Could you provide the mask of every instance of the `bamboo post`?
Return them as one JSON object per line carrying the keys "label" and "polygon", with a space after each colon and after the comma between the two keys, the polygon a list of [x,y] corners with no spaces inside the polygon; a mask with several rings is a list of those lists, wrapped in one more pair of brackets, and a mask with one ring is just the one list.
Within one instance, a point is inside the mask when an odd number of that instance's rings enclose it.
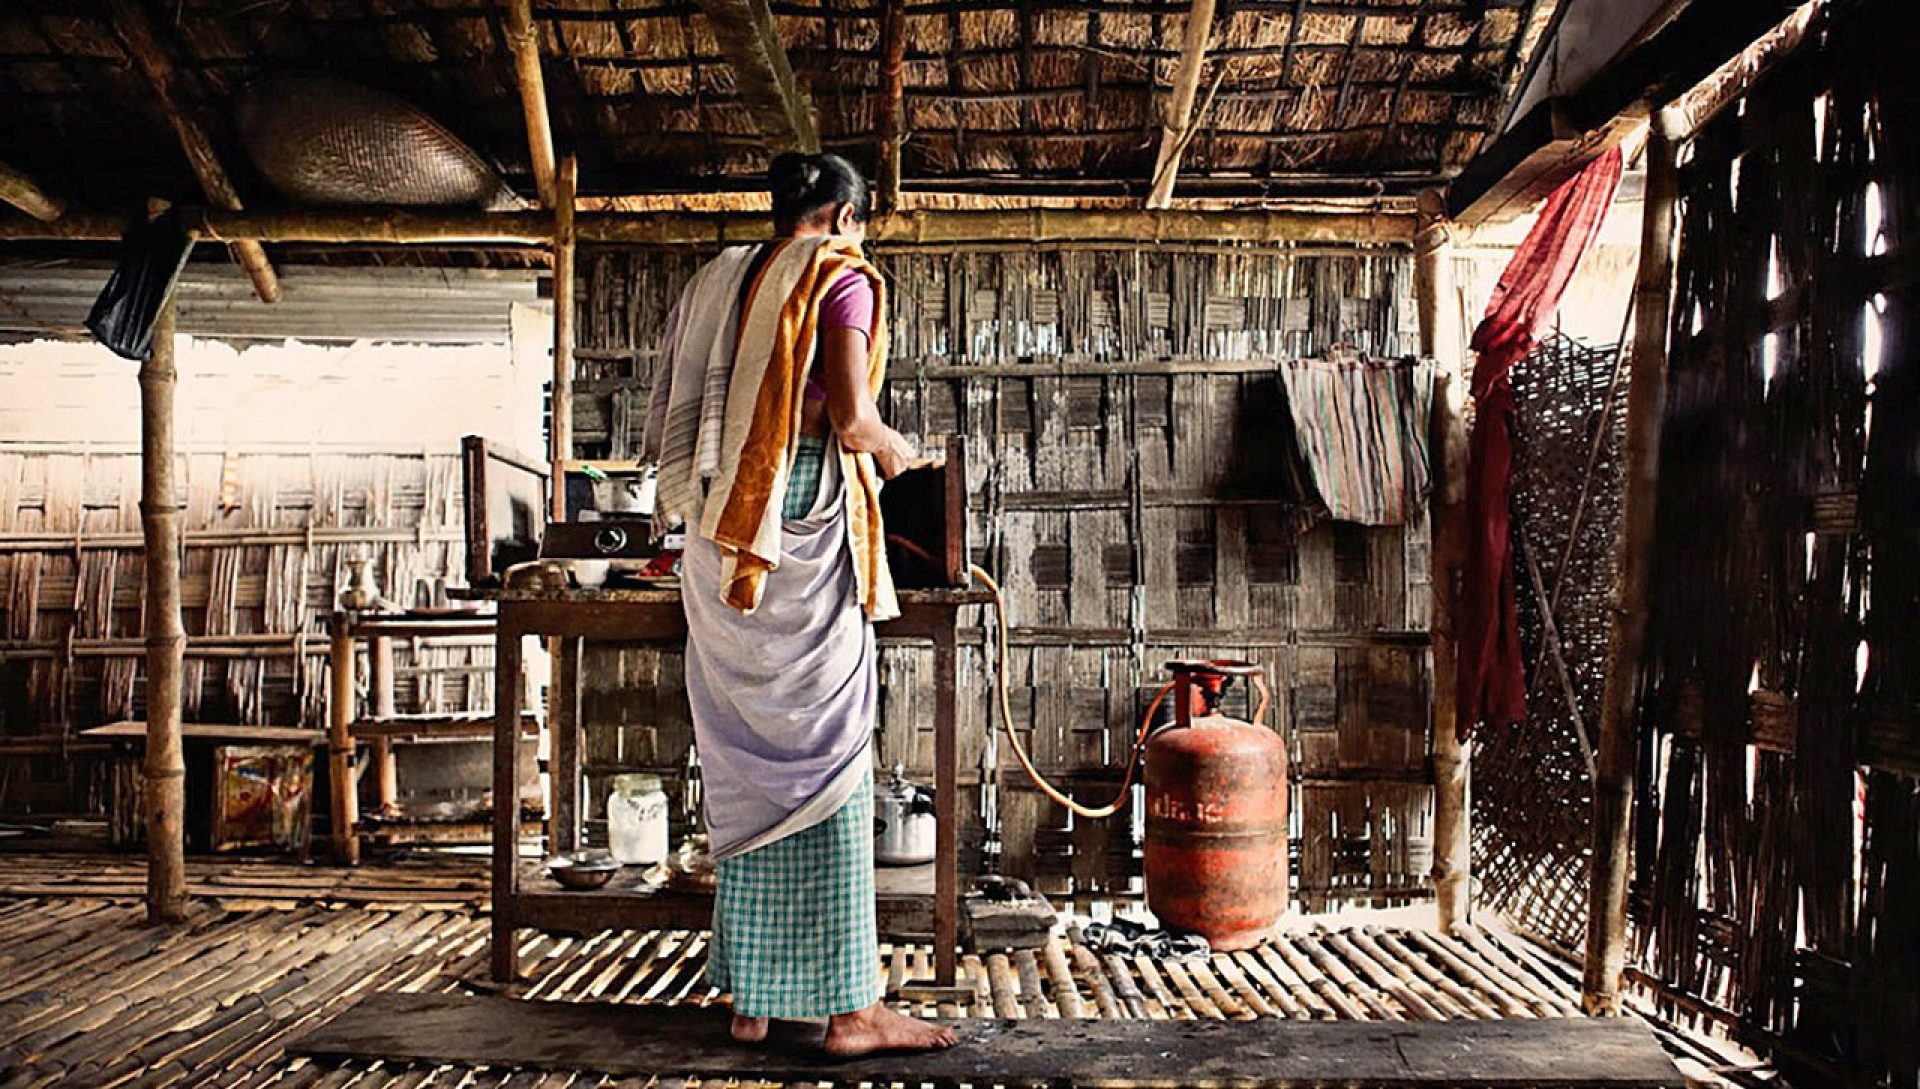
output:
{"label": "bamboo post", "polygon": [[148,358],[140,369],[143,484],[141,506],[144,536],[144,602],[147,655],[145,789],[148,854],[147,918],[156,924],[183,920],[186,898],[184,863],[184,762],[181,725],[182,677],[185,637],[181,615],[180,562],[181,513],[176,500],[173,429],[175,385],[175,305],[170,297],[160,310]]}
{"label": "bamboo post", "polygon": [[576,158],[570,154],[561,161],[554,212],[556,229],[552,255],[554,316],[552,404],[551,408],[552,520],[566,520],[566,464],[572,457],[573,398],[572,393],[575,305],[575,202],[578,175]]}
{"label": "bamboo post", "polygon": [[1430,507],[1431,603],[1430,630],[1433,685],[1430,727],[1435,784],[1433,876],[1439,927],[1444,931],[1470,922],[1470,774],[1468,750],[1457,733],[1455,607],[1459,575],[1466,554],[1464,380],[1462,361],[1456,357],[1459,340],[1444,320],[1451,291],[1447,227],[1442,196],[1430,190],[1419,198],[1420,226],[1416,233],[1414,280],[1421,355],[1435,360],[1438,368],[1431,423],[1434,477]]}
{"label": "bamboo post", "polygon": [[357,778],[354,759],[355,749],[351,728],[355,713],[354,670],[355,645],[351,615],[343,611],[335,611],[330,627],[330,669],[328,746],[330,783],[330,831],[335,862],[344,865],[357,865],[359,861]]}
{"label": "bamboo post", "polygon": [[895,210],[902,185],[902,163],[904,132],[904,86],[905,22],[904,0],[883,0],[880,37],[881,75],[877,113],[878,124],[877,191],[877,211],[885,215]]}
{"label": "bamboo post", "polygon": [[1667,111],[1654,110],[1646,149],[1647,177],[1635,295],[1635,320],[1626,416],[1626,481],[1599,728],[1593,807],[1593,844],[1581,1005],[1591,1015],[1616,1015],[1622,1012],[1621,990],[1626,954],[1632,799],[1637,745],[1634,716],[1646,634],[1646,604],[1651,568],[1667,365],[1666,338],[1673,277],[1672,247],[1678,179]]}
{"label": "bamboo post", "polygon": [[507,37],[513,56],[537,194],[541,202],[548,207],[554,206],[556,197],[556,168],[555,151],[542,70],[539,36],[533,18],[531,0],[508,0],[508,18]]}
{"label": "bamboo post", "polygon": [[[395,655],[392,637],[381,635],[370,639],[369,680],[373,718],[390,721],[396,714],[395,671]],[[378,796],[379,812],[382,817],[392,818],[400,815],[396,764],[393,755],[391,738],[383,735],[375,738],[371,744]]]}

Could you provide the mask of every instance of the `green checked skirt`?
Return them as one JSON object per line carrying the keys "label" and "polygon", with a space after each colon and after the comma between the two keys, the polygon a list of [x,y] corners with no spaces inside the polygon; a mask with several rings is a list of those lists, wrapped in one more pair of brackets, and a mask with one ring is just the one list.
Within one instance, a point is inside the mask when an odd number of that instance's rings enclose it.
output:
{"label": "green checked skirt", "polygon": [[717,863],[717,889],[712,937],[706,970],[709,985],[732,995],[734,1013],[743,1016],[798,1020],[850,1013],[871,1006],[881,995],[873,861],[874,824],[870,789],[861,788],[832,818],[784,839]]}
{"label": "green checked skirt", "polygon": [[804,519],[812,512],[819,498],[827,453],[826,440],[820,437],[803,436],[799,440],[784,496],[782,516],[787,519]]}

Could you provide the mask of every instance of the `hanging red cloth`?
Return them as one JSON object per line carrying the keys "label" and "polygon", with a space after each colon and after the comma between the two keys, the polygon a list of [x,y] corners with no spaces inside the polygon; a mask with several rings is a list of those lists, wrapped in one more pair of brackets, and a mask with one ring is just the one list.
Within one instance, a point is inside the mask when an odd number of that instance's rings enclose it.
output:
{"label": "hanging red cloth", "polygon": [[1559,187],[1544,203],[1532,228],[1504,271],[1469,345],[1477,354],[1470,390],[1475,402],[1475,423],[1470,439],[1466,502],[1470,536],[1457,609],[1457,727],[1462,740],[1481,722],[1512,724],[1526,720],[1524,668],[1520,650],[1510,534],[1510,493],[1514,404],[1508,372],[1529,353],[1540,330],[1556,311],[1572,276],[1595,239],[1616,192],[1622,172],[1622,155],[1615,147]]}

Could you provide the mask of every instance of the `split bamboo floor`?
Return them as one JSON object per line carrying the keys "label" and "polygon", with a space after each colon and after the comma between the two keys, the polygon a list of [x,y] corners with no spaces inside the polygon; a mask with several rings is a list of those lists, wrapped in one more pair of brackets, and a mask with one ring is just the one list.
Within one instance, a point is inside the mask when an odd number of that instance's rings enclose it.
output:
{"label": "split bamboo floor", "polygon": [[[328,1087],[629,1086],[645,1082],[533,1071],[322,1064],[286,1055],[284,1043],[369,992],[489,990],[483,880],[478,861],[367,867],[351,871],[244,862],[194,862],[190,877],[197,899],[191,921],[169,929],[143,926],[137,858],[0,854],[0,1089],[34,1086],[224,1086]],[[1568,966],[1513,935],[1478,928],[1444,936],[1411,928],[1361,927],[1296,931],[1256,951],[1184,961],[1096,953],[1077,942],[1077,930],[1042,951],[965,958],[971,1001],[906,1007],[930,1015],[995,1017],[1428,1019],[1577,1016],[1577,981]],[[608,932],[585,938],[526,934],[521,948],[528,979],[509,993],[555,1000],[707,1005],[715,1001],[701,981],[706,936],[696,932]],[[882,948],[890,993],[933,974],[927,947]]]}

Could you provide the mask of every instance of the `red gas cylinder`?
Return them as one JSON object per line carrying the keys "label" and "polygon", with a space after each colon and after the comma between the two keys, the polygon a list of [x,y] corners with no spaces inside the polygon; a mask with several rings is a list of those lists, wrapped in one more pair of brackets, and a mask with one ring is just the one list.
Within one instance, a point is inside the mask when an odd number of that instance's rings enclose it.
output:
{"label": "red gas cylinder", "polygon": [[1288,902],[1288,789],[1286,748],[1280,737],[1268,728],[1214,713],[1220,689],[1233,677],[1248,677],[1262,694],[1256,720],[1264,717],[1268,696],[1261,667],[1244,661],[1169,662],[1175,678],[1175,725],[1154,735],[1147,743],[1144,760],[1146,807],[1145,876],[1148,907],[1164,926],[1205,936],[1215,949],[1229,951],[1257,946],[1283,914]]}

